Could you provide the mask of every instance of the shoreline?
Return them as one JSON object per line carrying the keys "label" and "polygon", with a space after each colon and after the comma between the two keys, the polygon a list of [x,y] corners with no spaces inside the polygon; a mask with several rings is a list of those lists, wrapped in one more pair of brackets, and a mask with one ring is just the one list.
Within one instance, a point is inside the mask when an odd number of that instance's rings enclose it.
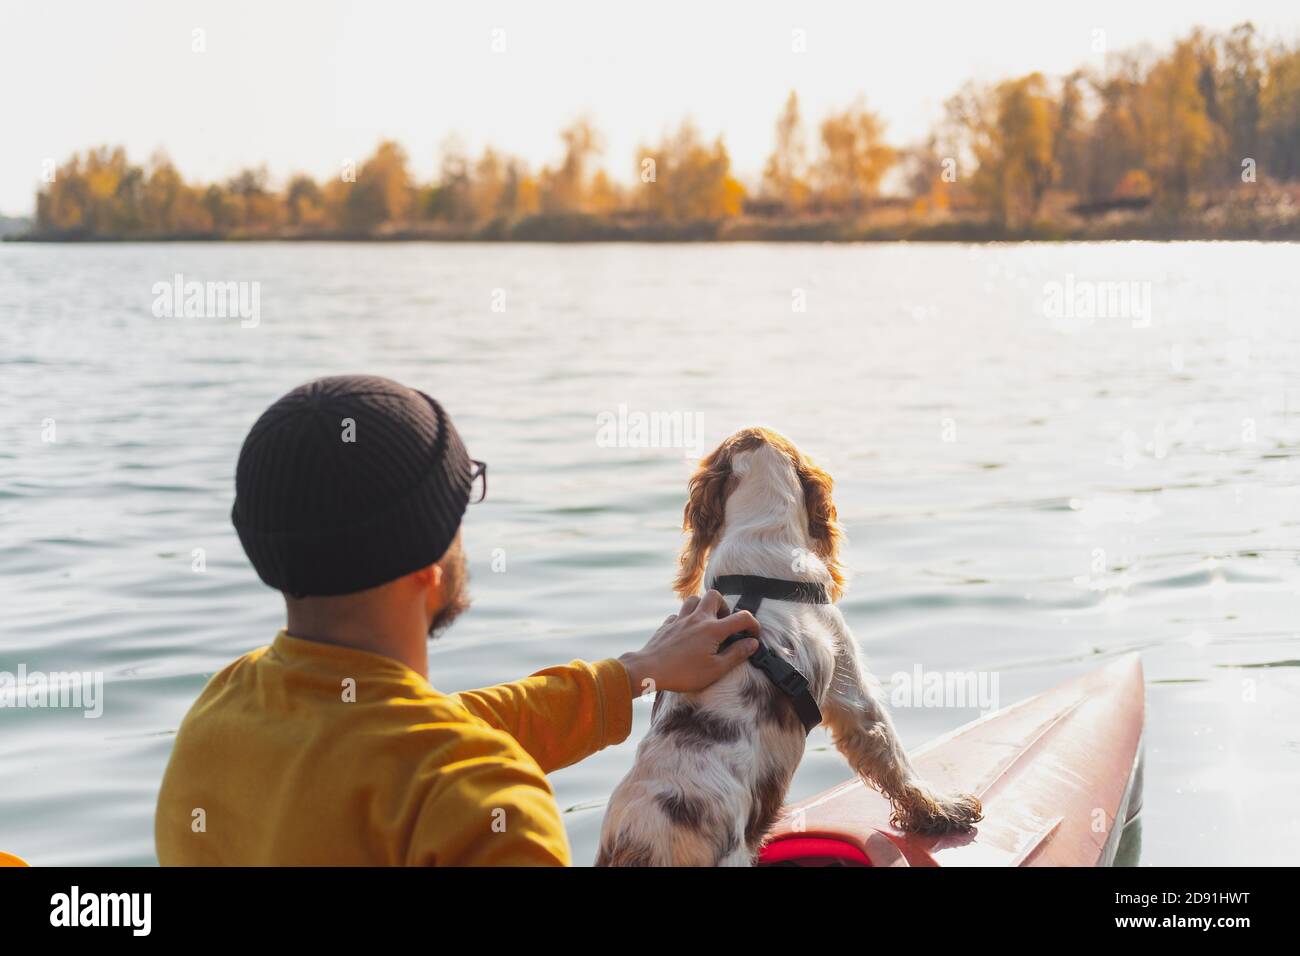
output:
{"label": "shoreline", "polygon": [[1232,242],[1300,242],[1300,220],[1208,225],[1201,223],[1127,223],[1096,227],[1044,225],[1015,229],[996,227],[988,224],[955,222],[911,227],[846,228],[841,224],[809,225],[723,222],[677,226],[629,227],[612,223],[596,223],[558,229],[528,227],[526,221],[509,228],[440,229],[399,227],[367,232],[318,232],[286,231],[216,234],[182,234],[91,235],[20,233],[2,237],[2,242],[48,244],[117,243],[255,243],[259,242],[384,243],[456,243],[593,244],[631,243],[652,244],[775,243],[862,244],[909,243],[1034,243],[1227,241]]}

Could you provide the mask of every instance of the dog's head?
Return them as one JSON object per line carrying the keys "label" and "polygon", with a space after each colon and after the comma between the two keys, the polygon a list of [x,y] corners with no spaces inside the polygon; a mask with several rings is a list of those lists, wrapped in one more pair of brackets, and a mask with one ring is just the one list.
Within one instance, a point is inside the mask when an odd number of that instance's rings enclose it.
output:
{"label": "dog's head", "polygon": [[689,483],[689,495],[682,524],[687,535],[674,588],[683,597],[698,593],[710,549],[722,529],[729,504],[735,517],[739,514],[765,521],[790,523],[806,533],[809,550],[825,564],[832,578],[831,597],[838,600],[845,582],[838,554],[842,536],[831,494],[833,482],[829,474],[811,462],[794,444],[780,434],[764,428],[749,428],[733,434],[701,462]]}

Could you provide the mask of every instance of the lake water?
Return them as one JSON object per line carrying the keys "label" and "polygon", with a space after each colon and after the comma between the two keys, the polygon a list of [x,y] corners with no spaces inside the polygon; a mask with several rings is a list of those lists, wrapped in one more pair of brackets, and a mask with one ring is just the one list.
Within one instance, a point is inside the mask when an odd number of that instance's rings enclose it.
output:
{"label": "lake water", "polygon": [[[1147,776],[1139,861],[1152,864],[1294,863],[1300,855],[1300,490],[1300,251],[1285,244],[1012,245],[1008,246],[173,244],[0,247],[0,671],[102,671],[105,682],[102,718],[68,710],[0,709],[0,847],[40,864],[152,864],[154,795],[179,721],[211,673],[270,638],[283,620],[279,598],[255,580],[229,524],[234,462],[245,431],[266,405],[306,378],[356,370],[388,375],[437,395],[453,414],[472,454],[491,463],[490,498],[466,519],[475,608],[431,648],[431,681],[445,691],[502,681],[575,657],[595,659],[638,647],[675,604],[669,591],[691,458],[737,428],[762,422],[784,432],[833,471],[854,581],[842,607],[878,677],[925,669],[995,673],[1003,706],[1128,651],[1141,650],[1148,681]],[[632,740],[553,777],[578,863],[592,861],[604,800],[629,765],[650,710],[638,701]],[[153,286],[183,279],[258,284],[258,319],[156,317]],[[677,448],[604,441],[597,422],[681,412]],[[978,716],[971,707],[896,708],[904,739],[913,746]],[[804,797],[843,780],[849,770],[818,729],[791,796]]]}

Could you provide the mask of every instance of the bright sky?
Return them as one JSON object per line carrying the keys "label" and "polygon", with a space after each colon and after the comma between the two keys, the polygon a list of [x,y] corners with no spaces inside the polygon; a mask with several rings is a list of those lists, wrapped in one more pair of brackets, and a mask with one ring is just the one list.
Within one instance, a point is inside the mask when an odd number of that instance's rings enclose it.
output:
{"label": "bright sky", "polygon": [[[1300,38],[1300,5],[1294,0],[1188,0],[1159,4],[1120,0],[970,2],[748,2],[596,0],[592,2],[366,2],[123,0],[4,0],[0,5],[0,213],[30,214],[45,159],[61,162],[74,151],[99,143],[123,144],[139,163],[163,146],[187,178],[207,181],[264,162],[278,182],[300,169],[319,177],[336,175],[343,160],[364,158],[384,136],[405,144],[417,179],[432,178],[443,137],[455,131],[475,153],[489,141],[538,165],[559,158],[558,129],[580,114],[589,114],[606,136],[605,166],[621,181],[632,178],[635,149],[689,112],[708,135],[723,133],[741,177],[757,175],[771,146],[775,117],[791,87],[798,91],[809,121],[859,95],[886,119],[894,143],[921,137],[941,114],[942,103],[969,78],[991,80],[1036,70],[1058,75],[1100,57],[1092,49],[1096,29],[1112,51],[1146,42],[1162,48],[1197,24],[1219,30],[1249,18],[1268,38]],[[804,30],[806,53],[792,52],[794,30]],[[206,52],[192,52],[195,29],[203,29]],[[504,31],[505,52],[493,52],[494,30]]]}

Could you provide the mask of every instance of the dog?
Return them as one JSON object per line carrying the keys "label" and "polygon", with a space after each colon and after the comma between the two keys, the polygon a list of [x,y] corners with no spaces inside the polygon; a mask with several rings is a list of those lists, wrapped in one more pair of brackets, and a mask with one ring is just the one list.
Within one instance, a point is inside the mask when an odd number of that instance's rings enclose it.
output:
{"label": "dog", "polygon": [[683,526],[687,535],[674,588],[683,599],[700,593],[703,585],[721,581],[761,623],[760,666],[741,665],[699,694],[656,693],[650,729],[638,746],[633,767],[613,792],[603,823],[596,866],[749,866],[755,862],[765,836],[781,810],[811,727],[820,718],[854,771],[891,801],[893,826],[930,835],[968,831],[981,819],[982,807],[974,795],[937,795],[918,778],[862,665],[855,640],[835,602],[846,583],[838,555],[843,536],[831,495],[833,480],[784,437],[766,428],[749,428],[730,436],[702,462],[690,481]]}

